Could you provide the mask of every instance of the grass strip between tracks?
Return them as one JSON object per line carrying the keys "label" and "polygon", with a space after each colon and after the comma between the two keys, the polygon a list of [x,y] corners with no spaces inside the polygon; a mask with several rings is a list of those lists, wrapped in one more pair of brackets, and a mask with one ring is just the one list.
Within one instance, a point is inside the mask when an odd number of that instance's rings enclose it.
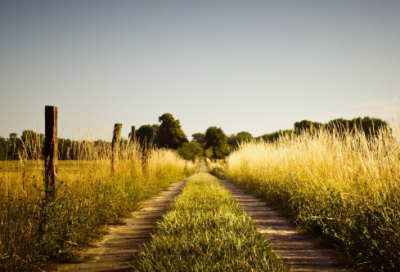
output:
{"label": "grass strip between tracks", "polygon": [[221,186],[216,178],[204,172],[204,163],[202,164],[202,172],[192,177],[188,182],[180,195],[171,206],[158,225],[158,229],[151,241],[142,248],[135,267],[135,271],[287,271],[281,260],[276,255],[258,232],[255,225],[251,220],[240,208],[233,198],[231,192]]}

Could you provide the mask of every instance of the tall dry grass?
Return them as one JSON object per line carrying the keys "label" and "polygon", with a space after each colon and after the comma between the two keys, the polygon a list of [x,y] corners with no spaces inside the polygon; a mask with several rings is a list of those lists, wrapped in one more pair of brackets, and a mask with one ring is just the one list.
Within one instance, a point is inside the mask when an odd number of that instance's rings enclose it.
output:
{"label": "tall dry grass", "polygon": [[313,133],[305,133],[299,136],[283,137],[274,143],[256,142],[242,144],[239,149],[229,156],[226,174],[232,180],[251,191],[263,197],[269,202],[279,208],[293,219],[299,228],[321,236],[325,242],[335,246],[350,256],[353,263],[360,267],[375,270],[396,270],[400,265],[400,132],[398,124],[391,133],[390,129],[380,131],[378,137],[369,139],[360,131],[346,134],[324,130]]}
{"label": "tall dry grass", "polygon": [[92,239],[105,232],[107,225],[121,223],[122,219],[140,206],[140,202],[155,194],[172,183],[188,176],[196,171],[193,163],[184,161],[173,151],[152,149],[148,151],[147,165],[143,168],[141,148],[135,143],[122,142],[119,149],[115,172],[111,172],[111,144],[105,142],[97,143],[90,141],[80,142],[70,150],[78,154],[79,160],[71,161],[59,161],[59,172],[57,194],[54,202],[46,202],[44,195],[44,186],[43,182],[44,164],[43,160],[28,160],[28,152],[40,154],[41,144],[27,141],[19,161],[6,161],[0,163],[0,271],[35,271],[42,265],[52,261],[61,261],[73,258],[76,251],[88,245]]}

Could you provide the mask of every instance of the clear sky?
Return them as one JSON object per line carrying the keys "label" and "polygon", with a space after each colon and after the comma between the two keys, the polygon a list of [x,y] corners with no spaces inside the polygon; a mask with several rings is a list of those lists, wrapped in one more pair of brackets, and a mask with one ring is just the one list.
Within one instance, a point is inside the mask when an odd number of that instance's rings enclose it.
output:
{"label": "clear sky", "polygon": [[10,1],[0,0],[0,136],[7,137],[10,132],[21,134],[24,129],[44,132],[44,106],[49,105],[58,106],[60,138],[76,138],[90,130],[94,140],[111,134],[114,123],[123,123],[122,135],[126,138],[132,125],[156,124],[163,113],[170,113],[181,122],[182,128],[190,140],[193,133],[204,132],[210,126],[220,127],[228,134],[247,131],[256,136],[282,129],[291,129],[295,122],[305,119],[322,122],[341,117],[349,119],[358,116],[378,117],[387,120],[389,107],[396,112],[396,98],[400,98],[400,1],[265,1],[150,1],[103,1],[99,0],[71,1]]}

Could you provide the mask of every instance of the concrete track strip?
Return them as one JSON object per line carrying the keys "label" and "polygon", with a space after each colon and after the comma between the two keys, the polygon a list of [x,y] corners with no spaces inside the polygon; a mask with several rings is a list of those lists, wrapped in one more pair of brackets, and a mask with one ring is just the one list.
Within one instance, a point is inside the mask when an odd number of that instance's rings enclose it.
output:
{"label": "concrete track strip", "polygon": [[265,235],[265,239],[270,243],[272,247],[282,258],[285,263],[292,267],[292,271],[354,271],[344,267],[342,259],[333,252],[317,247],[312,238],[299,234],[294,226],[285,218],[266,205],[264,201],[247,194],[230,182],[224,180],[220,180],[221,184],[232,192],[233,196],[240,206],[253,220],[257,224],[258,230],[261,234]]}
{"label": "concrete track strip", "polygon": [[111,271],[115,272],[132,271],[131,265],[141,246],[151,238],[151,233],[156,229],[156,221],[161,218],[174,198],[180,193],[187,180],[188,179],[173,184],[155,197],[143,203],[143,209],[133,212],[130,218],[125,219],[126,224],[120,226],[112,227],[109,234],[105,236],[103,240],[95,247],[88,250],[82,254],[83,261],[78,263],[59,264],[58,271],[67,272],[100,272]]}

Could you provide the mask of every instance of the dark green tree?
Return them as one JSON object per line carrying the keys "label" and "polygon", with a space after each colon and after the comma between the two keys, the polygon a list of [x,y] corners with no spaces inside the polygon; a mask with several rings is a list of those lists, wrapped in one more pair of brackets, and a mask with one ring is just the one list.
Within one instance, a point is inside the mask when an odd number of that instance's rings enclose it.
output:
{"label": "dark green tree", "polygon": [[228,141],[229,146],[233,149],[238,147],[240,143],[247,142],[252,141],[253,137],[249,132],[243,131],[236,134],[233,134],[229,136]]}
{"label": "dark green tree", "polygon": [[6,139],[0,136],[0,160],[5,160],[6,158],[7,152],[6,154],[7,150],[7,143]]}
{"label": "dark green tree", "polygon": [[278,138],[287,136],[292,137],[292,136],[294,132],[293,130],[280,130],[269,134],[265,134],[258,137],[256,139],[265,141],[266,142],[273,142],[277,140]]}
{"label": "dark green tree", "polygon": [[318,129],[322,127],[322,123],[314,122],[308,120],[304,120],[300,122],[295,122],[294,126],[294,130],[296,134],[299,134],[306,131],[313,131],[314,129]]}
{"label": "dark green tree", "polygon": [[188,142],[183,144],[178,150],[179,155],[185,159],[188,160],[194,160],[203,154],[204,151],[202,146],[197,142],[191,141],[193,142]]}
{"label": "dark green tree", "polygon": [[22,140],[21,139],[17,137],[17,133],[10,133],[10,137],[8,141],[8,147],[7,152],[8,150],[7,159],[8,159],[14,160],[12,159],[17,159],[19,158],[19,154],[22,154],[23,148]]}
{"label": "dark green tree", "polygon": [[181,127],[179,120],[175,120],[173,116],[169,113],[166,113],[159,117],[160,125],[157,131],[156,138],[156,143],[159,148],[164,148],[177,149],[183,145],[184,143],[188,142],[187,138]]}
{"label": "dark green tree", "polygon": [[71,159],[70,154],[70,153],[72,146],[72,141],[69,139],[59,138],[58,141],[58,145],[59,159],[62,160],[66,160]]}
{"label": "dark green tree", "polygon": [[354,133],[357,131],[365,133],[367,138],[376,137],[379,133],[380,130],[388,128],[388,123],[378,118],[370,118],[369,116],[363,117],[365,118],[358,117],[351,120],[347,120],[342,118],[335,119],[328,122],[326,126],[331,132],[335,131],[342,134],[347,133]]}
{"label": "dark green tree", "polygon": [[28,158],[32,159],[36,159],[40,158],[44,144],[44,134],[36,133],[35,131],[29,130],[24,130],[22,133],[21,139],[23,143],[25,151],[27,152]]}
{"label": "dark green tree", "polygon": [[222,129],[214,126],[215,127],[210,127],[207,129],[205,134],[206,142],[205,148],[207,149],[211,147],[212,147],[213,152],[213,156],[212,157],[216,159],[224,158],[229,152],[228,142],[228,138],[226,134],[224,133]]}
{"label": "dark green tree", "polygon": [[193,135],[192,133],[193,141],[198,143],[203,147],[204,147],[206,143],[205,134],[203,133],[194,133]]}
{"label": "dark green tree", "polygon": [[136,138],[140,145],[142,145],[146,144],[146,146],[150,146],[154,143],[157,131],[157,130],[159,126],[158,124],[151,125],[147,124],[149,125],[144,125],[139,128],[136,132]]}

